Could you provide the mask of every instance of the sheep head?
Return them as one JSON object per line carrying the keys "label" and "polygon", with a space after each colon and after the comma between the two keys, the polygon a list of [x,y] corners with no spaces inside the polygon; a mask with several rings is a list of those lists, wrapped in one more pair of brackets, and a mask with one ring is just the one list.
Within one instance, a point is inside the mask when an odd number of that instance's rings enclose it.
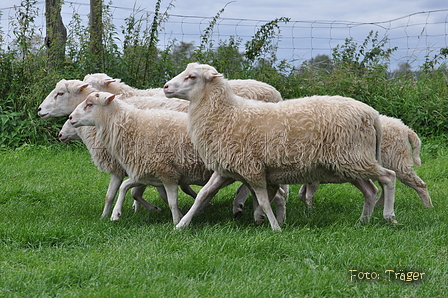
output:
{"label": "sheep head", "polygon": [[69,119],[70,123],[73,127],[88,126],[94,126],[96,123],[95,119],[97,118],[97,110],[99,110],[105,106],[109,105],[115,98],[121,97],[114,94],[106,92],[94,92],[88,96],[85,100],[78,105],[74,111],[70,114]]}
{"label": "sheep head", "polygon": [[64,124],[58,135],[59,140],[64,143],[66,143],[71,140],[76,140],[81,139],[77,133],[75,128],[70,124],[70,120],[67,120]]}
{"label": "sheep head", "polygon": [[43,118],[67,116],[75,109],[77,105],[85,99],[86,95],[92,91],[87,89],[89,85],[87,83],[77,80],[60,80],[56,85],[55,89],[52,91],[50,93],[41,104],[38,109],[38,115]]}
{"label": "sheep head", "polygon": [[112,83],[117,81],[117,80],[110,77],[106,74],[102,73],[96,73],[94,74],[89,74],[84,77],[83,81],[89,84],[93,87],[100,91],[107,91],[108,85]]}
{"label": "sheep head", "polygon": [[206,86],[208,84],[218,77],[223,77],[223,75],[217,72],[215,68],[206,64],[190,63],[184,71],[175,77],[165,84],[164,89],[165,94],[168,98],[173,97],[189,100],[195,97],[195,91],[203,90]]}

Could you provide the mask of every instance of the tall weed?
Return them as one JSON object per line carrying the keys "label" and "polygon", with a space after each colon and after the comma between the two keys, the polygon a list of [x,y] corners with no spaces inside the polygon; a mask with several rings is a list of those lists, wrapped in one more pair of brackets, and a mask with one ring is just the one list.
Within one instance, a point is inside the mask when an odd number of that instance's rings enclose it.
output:
{"label": "tall weed", "polygon": [[[188,62],[210,63],[229,78],[254,79],[267,82],[277,88],[285,99],[320,94],[349,96],[371,105],[383,114],[400,118],[424,137],[441,137],[448,135],[448,95],[446,61],[448,49],[443,49],[432,57],[428,55],[422,69],[417,72],[388,73],[389,57],[396,48],[387,48],[388,38],[379,38],[377,32],[370,32],[361,45],[348,38],[344,43],[334,48],[332,57],[318,56],[296,68],[291,61],[278,61],[276,41],[280,34],[279,22],[289,22],[287,18],[277,18],[261,26],[250,40],[245,42],[239,36],[231,36],[226,40],[214,40],[214,29],[225,7],[216,14],[202,34],[199,46],[171,40],[163,50],[158,47],[159,35],[169,17],[169,11],[173,6],[173,0],[164,8],[161,0],[156,1],[154,13],[144,15],[136,8],[125,21],[125,25],[119,29],[113,24],[110,4],[103,5],[103,44],[100,64],[92,60],[94,56],[89,45],[89,29],[73,7],[72,19],[67,26],[68,36],[65,62],[62,68],[48,69],[47,56],[42,37],[35,29],[34,21],[39,13],[34,7],[36,0],[23,0],[16,10],[16,17],[10,20],[14,36],[13,42],[5,48],[0,49],[0,118],[2,122],[1,148],[14,148],[24,143],[52,144],[63,119],[41,121],[36,114],[37,107],[60,79],[82,79],[86,73],[104,72],[138,88],[160,87],[170,78],[183,70]],[[121,29],[123,41],[116,32]]]}

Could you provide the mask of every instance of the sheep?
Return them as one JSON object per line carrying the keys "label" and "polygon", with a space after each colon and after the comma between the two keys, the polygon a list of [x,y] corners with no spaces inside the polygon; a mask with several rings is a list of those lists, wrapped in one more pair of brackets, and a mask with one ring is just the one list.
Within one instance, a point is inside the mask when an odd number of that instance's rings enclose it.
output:
{"label": "sheep", "polygon": [[[82,81],[88,83],[99,91],[103,91],[113,93],[118,95],[120,94],[136,96],[160,96],[165,97],[165,95],[162,88],[158,88],[141,90],[132,87],[124,83],[119,79],[115,79],[103,73],[87,74]],[[266,83],[251,79],[240,80],[242,79],[237,79],[228,81],[234,92],[241,97],[259,100],[269,102],[277,102],[282,101],[282,97],[279,91],[272,86]]]}
{"label": "sheep", "polygon": [[[87,95],[98,90],[87,83],[79,80],[61,80],[56,84],[55,88],[43,101],[38,108],[38,114],[41,118],[60,117],[69,115],[76,107],[80,103],[86,99]],[[160,97],[122,97],[141,108],[165,108],[183,112],[187,112],[189,104],[187,101],[179,99],[174,99],[167,100]]]}
{"label": "sheep", "polygon": [[194,148],[187,135],[187,113],[163,109],[140,109],[119,99],[119,96],[106,92],[95,92],[87,97],[69,116],[70,123],[75,127],[95,125],[96,129],[96,137],[119,162],[130,177],[121,184],[117,201],[112,213],[111,220],[118,220],[121,216],[121,207],[127,190],[132,187],[149,185],[162,186],[166,189],[168,201],[174,223],[178,223],[182,215],[178,209],[177,196],[177,189],[179,184],[192,185],[190,184],[204,185],[212,174],[199,159]]}
{"label": "sheep", "polygon": [[[386,220],[396,222],[394,210],[395,172],[380,166],[381,125],[378,112],[364,103],[349,98],[337,96],[315,96],[307,98],[285,100],[277,103],[268,103],[240,98],[234,94],[226,79],[211,66],[194,63],[190,63],[184,71],[166,83],[164,89],[166,96],[190,100],[188,115],[188,130],[191,140],[196,147],[201,158],[214,173],[207,184],[199,192],[192,207],[175,227],[180,228],[188,226],[193,216],[203,203],[209,201],[216,190],[235,180],[243,181],[252,188],[262,209],[266,215],[273,230],[281,230],[278,222],[273,214],[269,201],[280,184],[302,184],[325,180],[334,176],[350,180],[360,179],[364,181],[371,179],[378,180],[383,187],[385,202],[383,215]],[[372,213],[376,197],[365,196],[364,208],[360,220],[368,221]]]}
{"label": "sheep", "polygon": [[[98,90],[89,83],[77,80],[62,80],[57,83],[55,88],[40,105],[38,109],[38,114],[43,118],[65,116],[71,113],[79,103],[85,100],[88,95]],[[174,98],[167,99],[166,97],[131,96],[123,98],[128,102],[131,102],[140,108],[166,108],[187,113],[189,102],[185,100]],[[282,100],[279,92],[273,87],[267,84],[253,80],[234,80],[237,93],[244,95],[255,93],[250,90],[262,90],[265,100],[277,101]],[[288,191],[287,185],[282,185],[281,189],[274,199],[276,206],[278,220],[283,221],[285,217],[285,204]],[[235,197],[235,205],[234,212],[235,216],[241,213],[243,204],[248,194],[248,192],[242,184]],[[111,191],[106,198],[107,205],[112,204],[116,193],[118,190],[118,178],[112,174],[111,181],[115,187],[108,186]],[[192,189],[185,185],[180,186],[183,191],[193,197],[196,195]],[[262,211],[256,208],[255,215],[257,223],[261,221]],[[165,200],[166,196],[163,195],[164,188],[162,186],[159,190],[161,197]],[[91,83],[96,86],[93,80],[98,75],[91,75]],[[105,210],[110,210],[110,207],[105,206]],[[263,96],[258,99],[263,100]],[[139,202],[139,199],[134,202]]]}
{"label": "sheep", "polygon": [[[417,175],[413,168],[414,165],[421,166],[420,153],[421,141],[416,133],[399,119],[382,115],[380,115],[383,135],[382,133],[381,153],[383,166],[396,172],[396,178],[407,186],[412,188],[416,191],[425,207],[433,207],[426,183]],[[315,182],[309,185],[303,185],[299,192],[299,198],[306,204],[311,207],[314,195],[319,185],[319,182]],[[384,204],[384,195],[382,192],[377,204]],[[344,183],[340,179],[337,183]]]}
{"label": "sheep", "polygon": [[[67,116],[75,109],[78,104],[85,100],[87,96],[97,90],[87,83],[77,80],[61,80],[40,105],[38,109],[38,115],[43,118]],[[92,138],[84,144],[95,144],[94,147],[87,147],[92,157],[93,162],[101,170],[111,174],[110,181],[106,195],[106,203],[102,215],[103,218],[109,214],[114,199],[125,173],[123,169],[107,150],[97,150],[105,147],[97,143],[95,136],[95,127],[90,127],[83,130],[90,130],[90,133],[85,132],[85,139]],[[177,99],[167,101],[160,98],[132,97],[127,99],[134,104],[144,108],[169,108],[181,111],[187,111],[188,107],[188,101]],[[132,191],[136,203],[143,201],[142,195],[144,188],[138,188]],[[196,194],[192,189],[186,185],[181,185],[182,191],[195,198]],[[165,202],[167,199],[164,187],[157,187],[158,192]],[[143,202],[144,206],[148,206],[148,203]],[[135,204],[136,211],[139,205]]]}
{"label": "sheep", "polygon": [[[108,190],[106,194],[106,201],[102,215],[102,217],[107,216],[110,212],[115,194],[123,179],[127,176],[125,171],[115,158],[113,158],[100,142],[96,138],[96,130],[89,127],[84,127],[74,128],[67,119],[58,135],[61,142],[66,143],[71,140],[82,140],[88,149],[94,163],[100,171],[103,171],[112,174]],[[145,187],[138,188],[133,188],[132,197],[150,211],[156,211],[161,212],[160,208],[145,201],[142,197]],[[166,201],[166,193],[159,186],[158,190],[164,200]],[[136,212],[139,206],[140,205],[135,205]]]}
{"label": "sheep", "polygon": [[103,91],[112,93],[117,95],[122,94],[126,97],[133,96],[154,96],[165,97],[164,93],[162,88],[158,88],[146,89],[143,90],[132,87],[126,84],[119,79],[114,79],[106,74],[102,73],[95,73],[93,74],[89,74],[84,77],[83,81],[88,83],[99,91]]}
{"label": "sheep", "polygon": [[[282,97],[279,91],[272,86],[266,83],[251,79],[245,80],[238,79],[236,80],[229,80],[229,83],[233,91],[238,95],[245,98],[249,98],[269,102],[277,102],[282,101]],[[132,87],[124,83],[119,79],[115,79],[103,73],[88,74],[84,77],[83,81],[89,84],[98,90],[118,94],[124,94],[136,96],[153,95],[159,95],[159,90],[162,90],[162,96],[165,97],[162,89],[152,89],[140,90]],[[245,188],[243,184],[238,188],[233,205],[233,213],[235,217],[239,216],[242,212],[245,201],[249,193],[249,189]],[[284,207],[280,207],[281,203],[285,204],[287,193],[288,195],[288,185],[282,185],[279,192],[274,200],[276,203],[278,209],[284,209]],[[257,210],[255,216],[257,218],[262,215],[257,214],[261,211]],[[254,210],[256,210],[256,199],[255,201]],[[278,215],[284,218],[284,215]]]}

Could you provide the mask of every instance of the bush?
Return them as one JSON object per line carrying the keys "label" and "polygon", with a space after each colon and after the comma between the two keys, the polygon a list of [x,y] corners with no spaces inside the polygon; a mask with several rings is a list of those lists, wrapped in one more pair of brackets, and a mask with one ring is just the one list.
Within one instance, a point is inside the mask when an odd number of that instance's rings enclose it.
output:
{"label": "bush", "polygon": [[[333,49],[332,58],[321,55],[296,67],[289,61],[277,61],[275,39],[280,35],[279,22],[289,22],[288,18],[278,18],[263,25],[245,45],[245,51],[239,52],[243,40],[232,36],[227,40],[212,41],[214,27],[224,9],[220,10],[203,33],[198,47],[173,40],[164,50],[158,49],[159,31],[167,20],[172,3],[161,14],[161,0],[156,2],[155,13],[137,19],[135,11],[126,19],[122,31],[125,39],[121,42],[117,37],[117,28],[108,20],[103,27],[103,50],[101,63],[92,63],[88,37],[88,28],[82,26],[81,18],[75,11],[68,27],[68,37],[65,63],[59,69],[49,68],[42,37],[32,28],[37,12],[33,8],[34,0],[23,0],[15,20],[11,19],[15,40],[5,49],[0,49],[0,114],[2,128],[0,148],[14,148],[24,144],[53,144],[63,119],[42,120],[37,117],[36,109],[60,79],[82,79],[86,73],[104,72],[138,88],[161,87],[169,79],[183,70],[188,62],[198,62],[212,64],[229,78],[254,79],[267,82],[277,88],[285,99],[318,94],[349,96],[369,104],[385,115],[400,118],[424,137],[448,136],[447,71],[444,63],[448,54],[448,49],[444,49],[432,57],[428,56],[420,71],[413,73],[409,71],[388,73],[389,56],[397,48],[387,49],[387,39],[378,40],[378,33],[370,32],[361,46],[350,39]],[[107,4],[103,9],[103,15],[109,20],[111,13]],[[122,42],[123,48],[118,47]]]}

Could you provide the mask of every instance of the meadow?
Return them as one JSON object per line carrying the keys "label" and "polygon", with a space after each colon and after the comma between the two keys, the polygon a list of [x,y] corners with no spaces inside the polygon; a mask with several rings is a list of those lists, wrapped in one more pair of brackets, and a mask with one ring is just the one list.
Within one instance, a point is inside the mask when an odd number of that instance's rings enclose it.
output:
{"label": "meadow", "polygon": [[[153,188],[147,188],[144,198],[164,209],[161,213],[133,212],[130,195],[126,198],[123,217],[116,222],[100,218],[109,176],[97,170],[91,161],[88,152],[81,146],[23,146],[19,149],[0,152],[0,201],[2,216],[0,220],[0,296],[7,297],[307,297],[447,297],[446,273],[448,269],[448,219],[446,215],[448,186],[448,148],[436,141],[424,141],[422,152],[422,166],[417,169],[419,175],[428,185],[435,208],[424,208],[416,193],[397,181],[395,210],[399,224],[391,224],[384,221],[381,208],[376,208],[371,223],[359,225],[357,221],[362,209],[362,194],[351,185],[322,185],[316,195],[314,209],[310,210],[297,198],[298,186],[291,186],[287,208],[287,219],[280,232],[273,232],[267,222],[259,226],[253,223],[251,202],[247,201],[242,218],[232,218],[232,200],[237,184],[221,190],[204,212],[195,218],[190,227],[182,230],[174,230],[169,209]],[[180,198],[181,211],[185,213],[192,204],[192,199],[181,193]]]}
{"label": "meadow", "polygon": [[[278,23],[289,21],[281,17],[261,26],[245,45],[236,35],[226,40],[213,40],[213,31],[222,9],[210,22],[197,45],[174,41],[163,49],[158,47],[160,27],[169,19],[157,0],[154,14],[143,20],[130,15],[124,29],[105,22],[101,54],[92,52],[88,29],[82,25],[76,12],[67,27],[68,37],[62,61],[53,61],[43,43],[43,38],[33,25],[38,13],[34,8],[35,0],[23,0],[11,21],[13,42],[0,48],[0,257],[0,297],[361,297],[448,297],[448,240],[447,195],[448,191],[448,48],[430,52],[419,69],[389,70],[390,54],[397,48],[388,48],[388,40],[371,31],[362,44],[349,38],[333,49],[331,56],[319,55],[297,67],[276,57],[276,38],[280,35]],[[242,217],[233,218],[232,201],[237,184],[221,190],[204,212],[196,217],[188,229],[174,230],[169,209],[152,187],[143,194],[146,200],[163,208],[161,213],[133,212],[130,195],[126,199],[122,218],[116,222],[100,218],[110,175],[97,171],[82,143],[67,146],[59,144],[56,136],[65,119],[39,119],[36,112],[38,106],[60,79],[82,79],[88,73],[103,72],[139,89],[164,86],[165,82],[183,70],[188,62],[199,62],[213,65],[229,79],[256,79],[275,86],[285,99],[320,94],[349,96],[369,104],[382,114],[401,119],[419,134],[423,141],[422,166],[417,169],[419,175],[428,185],[434,208],[424,208],[415,191],[397,182],[395,211],[399,224],[391,224],[384,221],[381,208],[377,208],[370,223],[358,225],[363,202],[361,192],[351,185],[322,185],[314,198],[315,209],[309,210],[297,197],[299,185],[290,188],[286,222],[282,226],[282,232],[273,232],[267,222],[259,226],[254,224],[252,204],[248,200]],[[192,199],[180,193],[180,210],[185,214],[193,203]],[[105,19],[112,20],[110,7],[103,6]],[[119,29],[125,35],[123,40],[116,39]],[[4,34],[0,27],[0,42]]]}

